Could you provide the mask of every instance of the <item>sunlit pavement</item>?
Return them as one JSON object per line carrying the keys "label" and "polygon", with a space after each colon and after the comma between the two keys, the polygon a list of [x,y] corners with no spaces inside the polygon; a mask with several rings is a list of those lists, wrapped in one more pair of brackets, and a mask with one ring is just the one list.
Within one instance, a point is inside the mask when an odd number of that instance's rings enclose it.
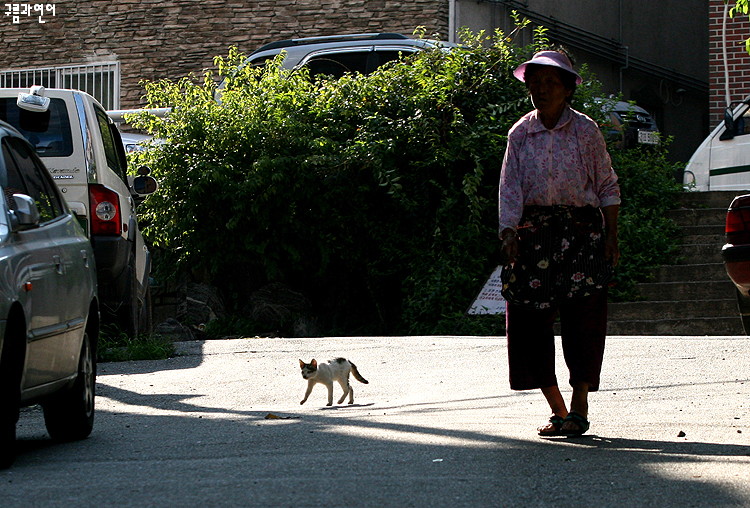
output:
{"label": "sunlit pavement", "polygon": [[[503,337],[357,337],[302,339],[245,339],[177,344],[180,356],[166,361],[100,364],[96,424],[91,438],[78,443],[52,444],[46,435],[40,409],[24,410],[19,427],[21,454],[12,469],[0,473],[2,506],[556,506],[750,506],[750,339],[743,337],[609,337],[601,390],[590,397],[591,431],[581,438],[539,438],[535,430],[550,414],[540,392],[513,392],[508,388],[506,353]],[[324,361],[341,355],[353,361],[370,384],[353,381],[355,404],[326,407],[326,389],[318,384],[306,404],[300,405],[306,385],[299,372],[299,359]],[[567,372],[560,356],[558,375],[567,397]],[[342,393],[335,385],[334,403]]]}

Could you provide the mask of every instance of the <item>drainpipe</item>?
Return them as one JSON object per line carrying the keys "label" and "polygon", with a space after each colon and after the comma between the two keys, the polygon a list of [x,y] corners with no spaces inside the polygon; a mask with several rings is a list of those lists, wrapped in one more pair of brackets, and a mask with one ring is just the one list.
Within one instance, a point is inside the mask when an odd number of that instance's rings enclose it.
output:
{"label": "drainpipe", "polygon": [[448,42],[452,43],[456,43],[456,32],[457,28],[456,25],[456,0],[449,0],[449,8],[448,19],[449,23],[448,30]]}
{"label": "drainpipe", "polygon": [[621,43],[621,46],[624,51],[625,61],[624,65],[620,67],[619,72],[619,91],[621,95],[623,92],[623,71],[629,68],[629,46],[623,45]]}
{"label": "drainpipe", "polygon": [[726,26],[728,15],[728,2],[725,0],[724,7],[724,13],[722,23],[722,46],[724,70],[725,90],[725,94],[726,106],[727,108],[731,107],[731,103],[729,83],[727,48],[726,31]]}
{"label": "drainpipe", "polygon": [[629,67],[629,47],[623,44],[623,30],[622,7],[622,0],[619,0],[618,5],[618,40],[620,47],[625,50],[625,65],[620,67],[619,72],[619,93],[622,94],[623,92],[623,71]]}

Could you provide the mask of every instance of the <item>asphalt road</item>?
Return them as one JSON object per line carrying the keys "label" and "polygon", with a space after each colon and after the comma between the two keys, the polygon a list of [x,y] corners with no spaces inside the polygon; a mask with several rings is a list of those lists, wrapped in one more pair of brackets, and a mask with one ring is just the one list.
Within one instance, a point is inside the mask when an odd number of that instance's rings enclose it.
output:
{"label": "asphalt road", "polygon": [[[19,425],[20,455],[11,470],[0,472],[0,505],[4,507],[169,506],[552,506],[556,507],[603,506],[750,506],[750,339],[743,337],[609,337],[601,391],[591,396],[591,432],[582,438],[539,438],[534,431],[550,414],[540,393],[509,391],[504,341],[500,338],[449,337],[390,337],[378,338],[256,339],[179,343],[180,356],[166,361],[100,364],[95,431],[87,441],[55,445],[47,438],[39,408],[24,410]],[[300,377],[298,359],[327,359],[337,356],[350,357],[370,384],[354,383],[356,404],[325,408],[326,390],[318,385],[305,405],[299,406],[307,383]],[[562,362],[558,372],[562,382],[566,379]]]}

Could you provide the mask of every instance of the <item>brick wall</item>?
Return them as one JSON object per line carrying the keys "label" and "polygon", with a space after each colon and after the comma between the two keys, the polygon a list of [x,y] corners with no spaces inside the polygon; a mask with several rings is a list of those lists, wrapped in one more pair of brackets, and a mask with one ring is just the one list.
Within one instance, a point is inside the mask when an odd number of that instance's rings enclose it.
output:
{"label": "brick wall", "polygon": [[[725,5],[723,0],[710,0],[709,11],[709,78],[710,126],[716,126],[723,118],[723,111],[726,106],[725,68],[723,52],[723,31],[722,22],[724,18],[724,9]],[[744,99],[750,94],[750,57],[745,48],[745,41],[750,35],[750,21],[747,16],[739,15],[734,18],[728,18],[726,22],[726,43],[729,95],[731,102],[735,103]],[[729,0],[729,8],[735,3]]]}
{"label": "brick wall", "polygon": [[139,80],[176,79],[191,74],[201,75],[204,69],[213,68],[213,56],[226,54],[229,46],[236,45],[247,54],[266,42],[285,38],[350,33],[388,31],[410,35],[418,25],[425,26],[428,34],[436,33],[447,40],[448,20],[448,0],[199,0],[46,0],[56,6],[55,17],[45,16],[46,22],[39,24],[36,17],[21,17],[20,23],[13,24],[10,17],[4,16],[0,20],[0,69],[39,67],[118,60],[121,67],[121,108],[139,107],[143,91]]}

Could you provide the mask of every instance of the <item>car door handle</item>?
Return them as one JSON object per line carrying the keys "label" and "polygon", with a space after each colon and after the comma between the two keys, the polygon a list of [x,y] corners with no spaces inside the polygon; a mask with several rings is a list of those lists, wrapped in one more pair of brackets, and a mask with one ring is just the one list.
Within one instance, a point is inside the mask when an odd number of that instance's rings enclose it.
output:
{"label": "car door handle", "polygon": [[89,259],[88,254],[86,250],[81,250],[80,253],[83,260],[84,266],[84,267],[88,268],[89,266]]}
{"label": "car door handle", "polygon": [[53,255],[53,264],[55,265],[55,269],[58,274],[62,275],[63,273],[63,266],[61,258],[59,255],[55,255],[54,257]]}

